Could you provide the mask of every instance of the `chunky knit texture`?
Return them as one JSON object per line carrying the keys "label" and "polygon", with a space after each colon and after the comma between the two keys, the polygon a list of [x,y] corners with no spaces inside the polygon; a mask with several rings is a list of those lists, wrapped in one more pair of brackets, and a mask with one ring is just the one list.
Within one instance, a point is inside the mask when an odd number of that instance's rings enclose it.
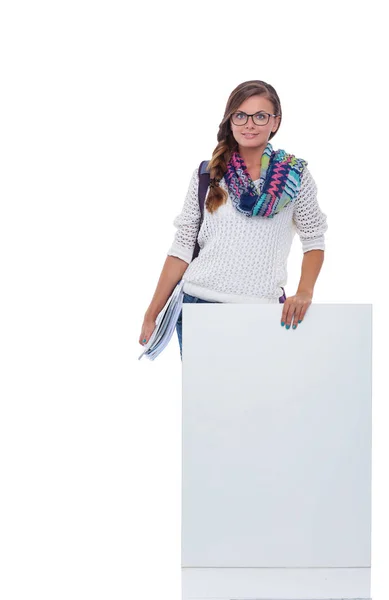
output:
{"label": "chunky knit texture", "polygon": [[[173,224],[177,229],[173,243],[167,255],[176,256],[190,264],[183,275],[184,282],[183,291],[201,299],[218,302],[253,303],[277,303],[287,282],[287,260],[296,231],[301,239],[303,252],[318,249],[325,250],[324,234],[328,228],[326,214],[321,211],[317,199],[317,186],[306,165],[301,178],[301,187],[296,198],[272,219],[256,216],[248,217],[235,209],[229,195],[227,202],[221,206],[211,215],[204,206],[204,217],[198,238],[200,249],[199,255],[192,261],[200,219],[200,211],[198,201],[198,166],[193,172],[181,213],[174,220]],[[261,193],[262,181],[259,179],[254,182]],[[228,191],[224,176],[219,185]]]}

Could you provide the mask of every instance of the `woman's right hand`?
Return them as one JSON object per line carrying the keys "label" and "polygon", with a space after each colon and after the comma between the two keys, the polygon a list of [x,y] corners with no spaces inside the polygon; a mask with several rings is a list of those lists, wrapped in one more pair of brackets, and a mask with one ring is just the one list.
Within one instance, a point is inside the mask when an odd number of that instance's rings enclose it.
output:
{"label": "woman's right hand", "polygon": [[145,316],[143,321],[141,333],[139,339],[139,343],[143,346],[147,344],[156,326],[156,320],[151,317],[147,316]]}

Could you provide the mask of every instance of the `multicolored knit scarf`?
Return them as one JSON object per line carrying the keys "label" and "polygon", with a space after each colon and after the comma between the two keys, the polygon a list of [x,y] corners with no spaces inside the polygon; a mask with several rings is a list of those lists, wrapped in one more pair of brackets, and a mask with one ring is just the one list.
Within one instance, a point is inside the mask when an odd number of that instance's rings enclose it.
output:
{"label": "multicolored knit scarf", "polygon": [[255,216],[272,218],[296,198],[300,187],[302,171],[308,162],[291,154],[287,154],[284,150],[273,151],[272,143],[268,142],[261,159],[260,193],[258,194],[256,187],[248,172],[245,162],[239,152],[235,151],[230,158],[224,178],[227,184],[233,204],[238,211],[249,217]]}

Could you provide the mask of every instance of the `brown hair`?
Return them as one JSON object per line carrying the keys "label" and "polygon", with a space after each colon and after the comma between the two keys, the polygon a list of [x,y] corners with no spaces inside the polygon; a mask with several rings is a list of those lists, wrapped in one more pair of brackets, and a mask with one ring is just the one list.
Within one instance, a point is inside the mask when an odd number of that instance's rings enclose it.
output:
{"label": "brown hair", "polygon": [[[275,135],[279,128],[282,118],[281,104],[276,90],[269,84],[260,80],[251,80],[239,84],[231,93],[228,99],[222,121],[219,126],[219,130],[217,136],[218,143],[214,150],[210,161],[208,167],[211,179],[221,180],[226,171],[228,163],[233,152],[238,149],[238,144],[233,135],[230,125],[230,117],[238,108],[245,99],[254,95],[262,95],[272,102],[274,109],[274,113],[281,116],[278,128],[275,132],[271,132],[269,136],[269,140]],[[210,186],[205,205],[208,211],[212,213],[227,200],[227,192],[217,184]]]}

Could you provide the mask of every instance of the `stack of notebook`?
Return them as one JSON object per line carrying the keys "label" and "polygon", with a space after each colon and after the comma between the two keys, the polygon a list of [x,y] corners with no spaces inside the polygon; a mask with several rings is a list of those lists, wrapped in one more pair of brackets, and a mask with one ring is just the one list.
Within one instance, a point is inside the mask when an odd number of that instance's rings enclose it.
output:
{"label": "stack of notebook", "polygon": [[151,360],[154,360],[163,350],[167,345],[171,338],[175,329],[178,318],[182,307],[183,297],[183,289],[184,280],[182,279],[177,284],[164,307],[158,315],[156,321],[156,326],[150,338],[138,360],[144,355]]}

